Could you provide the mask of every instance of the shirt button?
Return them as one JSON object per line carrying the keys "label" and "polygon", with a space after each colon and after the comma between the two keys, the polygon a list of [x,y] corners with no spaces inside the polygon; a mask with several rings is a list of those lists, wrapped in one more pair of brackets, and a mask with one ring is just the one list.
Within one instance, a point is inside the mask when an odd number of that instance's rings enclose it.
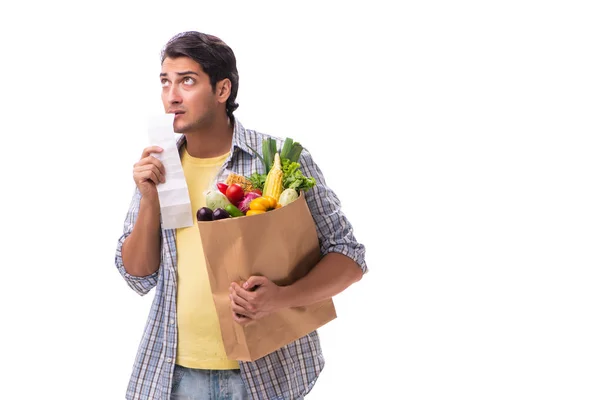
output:
{"label": "shirt button", "polygon": [[169,364],[170,362],[171,364],[172,360],[171,358],[167,358],[166,360]]}
{"label": "shirt button", "polygon": [[175,320],[173,319],[172,320],[171,318],[170,323],[172,326],[175,322]]}

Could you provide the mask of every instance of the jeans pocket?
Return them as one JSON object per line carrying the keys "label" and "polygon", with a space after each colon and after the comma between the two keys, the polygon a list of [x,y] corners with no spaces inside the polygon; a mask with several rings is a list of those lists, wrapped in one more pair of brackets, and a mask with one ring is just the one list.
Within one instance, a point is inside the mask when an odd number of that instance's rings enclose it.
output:
{"label": "jeans pocket", "polygon": [[171,392],[174,393],[178,388],[185,374],[185,368],[182,367],[178,365],[175,365],[173,375]]}

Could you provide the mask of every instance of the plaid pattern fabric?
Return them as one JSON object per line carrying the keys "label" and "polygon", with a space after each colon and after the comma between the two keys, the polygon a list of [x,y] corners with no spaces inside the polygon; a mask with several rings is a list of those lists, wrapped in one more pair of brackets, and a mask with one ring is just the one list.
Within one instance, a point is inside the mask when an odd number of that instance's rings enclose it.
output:
{"label": "plaid pattern fabric", "polygon": [[[116,267],[129,286],[140,295],[144,295],[155,287],[156,291],[149,316],[134,364],[126,395],[127,400],[169,400],[170,396],[177,342],[176,305],[176,260],[175,230],[162,230],[161,264],[157,272],[145,277],[135,277],[128,274],[124,269],[121,251],[123,242],[131,232],[138,216],[141,195],[136,188],[124,225],[124,232],[118,241],[115,259]],[[308,393],[316,381],[324,365],[318,334],[316,331],[254,362],[239,362],[242,376],[252,400],[295,399]],[[340,209],[340,202],[334,192],[326,186],[322,173],[307,150],[303,150],[300,161],[303,175],[315,177],[317,185],[306,192],[306,199],[316,224],[322,253],[337,252],[354,259],[363,271],[367,272],[364,246],[356,241],[351,225]],[[217,176],[218,181],[224,181],[231,171],[249,177],[254,171],[263,172],[262,162],[252,153],[250,147],[262,152],[262,140],[269,136],[245,128],[236,119],[230,157],[225,162]],[[276,137],[278,149],[282,147],[283,139]],[[186,138],[182,135],[178,140],[178,145],[182,146]]]}

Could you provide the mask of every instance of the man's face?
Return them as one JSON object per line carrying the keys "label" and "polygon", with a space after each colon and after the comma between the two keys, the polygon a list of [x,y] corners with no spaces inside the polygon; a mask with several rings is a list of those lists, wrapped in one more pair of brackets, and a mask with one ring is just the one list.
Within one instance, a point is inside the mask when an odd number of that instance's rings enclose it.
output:
{"label": "man's face", "polygon": [[166,113],[175,113],[173,128],[176,133],[189,133],[210,125],[215,117],[219,102],[211,86],[209,76],[202,71],[201,66],[193,60],[187,57],[179,57],[177,58],[167,58],[163,61],[160,76],[162,88],[162,100]]}

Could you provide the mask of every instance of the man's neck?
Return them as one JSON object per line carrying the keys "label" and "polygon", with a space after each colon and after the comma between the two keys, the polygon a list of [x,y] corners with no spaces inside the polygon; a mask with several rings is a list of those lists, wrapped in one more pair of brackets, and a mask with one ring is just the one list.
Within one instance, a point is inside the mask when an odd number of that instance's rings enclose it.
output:
{"label": "man's neck", "polygon": [[229,118],[226,117],[217,121],[208,128],[191,133],[185,133],[186,141],[186,147],[187,151],[192,157],[199,158],[210,158],[219,156],[228,152],[231,147],[234,127]]}

